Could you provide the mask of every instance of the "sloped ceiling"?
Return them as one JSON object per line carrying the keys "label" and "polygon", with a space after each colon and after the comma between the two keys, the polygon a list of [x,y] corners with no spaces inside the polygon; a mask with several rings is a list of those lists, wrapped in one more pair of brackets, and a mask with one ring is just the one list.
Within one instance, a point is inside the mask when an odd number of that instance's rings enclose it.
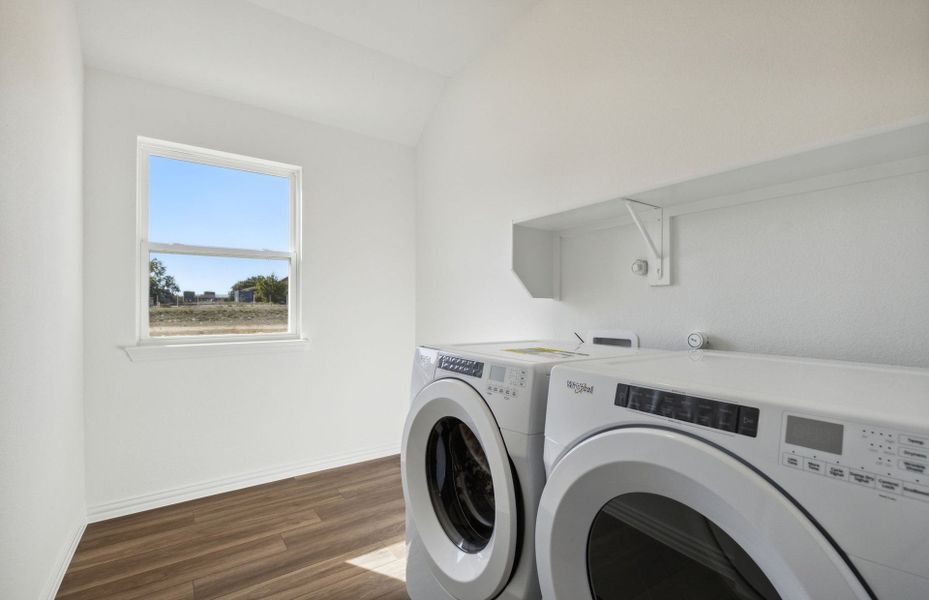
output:
{"label": "sloped ceiling", "polygon": [[516,19],[538,0],[248,0],[255,4],[391,56],[424,69],[447,76],[454,75],[496,38]]}
{"label": "sloped ceiling", "polygon": [[408,145],[415,144],[448,79],[484,49],[537,0],[77,0],[85,63],[89,66],[267,108],[271,110]]}

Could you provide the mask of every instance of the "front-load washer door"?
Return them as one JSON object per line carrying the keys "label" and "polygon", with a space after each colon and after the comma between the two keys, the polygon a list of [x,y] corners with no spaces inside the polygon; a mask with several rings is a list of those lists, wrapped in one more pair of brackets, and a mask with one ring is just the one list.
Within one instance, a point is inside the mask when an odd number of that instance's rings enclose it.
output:
{"label": "front-load washer door", "polygon": [[772,600],[874,599],[872,592],[825,532],[775,484],[720,447],[680,431],[636,426],[605,431],[579,444],[557,462],[542,494],[536,529],[536,552],[543,596],[548,600],[626,600],[649,598]]}
{"label": "front-load washer door", "polygon": [[495,597],[509,580],[516,555],[518,514],[514,478],[505,446],[497,423],[483,398],[470,386],[460,380],[444,379],[429,384],[414,398],[404,432],[402,478],[408,513],[425,548],[425,554],[436,578],[451,594],[462,600],[485,600]]}

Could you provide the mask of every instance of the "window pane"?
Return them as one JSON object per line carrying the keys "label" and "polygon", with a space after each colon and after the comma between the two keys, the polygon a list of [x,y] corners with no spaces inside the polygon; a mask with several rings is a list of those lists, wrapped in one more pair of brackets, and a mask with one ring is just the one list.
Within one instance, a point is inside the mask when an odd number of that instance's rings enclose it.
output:
{"label": "window pane", "polygon": [[219,335],[261,333],[280,333],[288,331],[288,291],[289,261],[155,253],[150,253],[149,317],[150,336]]}
{"label": "window pane", "polygon": [[148,165],[149,175],[149,240],[153,242],[252,249],[289,250],[290,182],[287,178],[154,156],[150,156]]}

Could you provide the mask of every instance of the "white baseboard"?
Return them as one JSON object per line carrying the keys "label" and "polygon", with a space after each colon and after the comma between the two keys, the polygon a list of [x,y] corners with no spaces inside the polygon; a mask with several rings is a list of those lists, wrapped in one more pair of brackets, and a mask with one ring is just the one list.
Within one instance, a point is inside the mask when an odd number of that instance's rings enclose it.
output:
{"label": "white baseboard", "polygon": [[334,455],[310,461],[269,468],[253,472],[180,487],[168,490],[128,498],[88,507],[88,522],[92,523],[221,493],[245,488],[270,482],[392,455],[400,452],[399,442],[361,450]]}
{"label": "white baseboard", "polygon": [[86,520],[82,520],[73,527],[71,538],[68,540],[68,544],[62,548],[56,561],[55,568],[50,577],[42,593],[39,597],[48,600],[54,600],[57,594],[64,577],[87,525]]}

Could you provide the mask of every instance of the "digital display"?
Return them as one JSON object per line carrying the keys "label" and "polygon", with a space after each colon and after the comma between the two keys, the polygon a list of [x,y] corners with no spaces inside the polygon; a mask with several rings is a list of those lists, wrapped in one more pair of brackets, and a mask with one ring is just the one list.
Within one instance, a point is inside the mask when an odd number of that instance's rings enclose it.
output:
{"label": "digital display", "polygon": [[498,382],[504,382],[505,380],[506,368],[501,366],[497,366],[491,365],[489,377],[490,380]]}
{"label": "digital display", "polygon": [[843,443],[844,425],[832,423],[790,415],[788,415],[787,420],[785,442],[806,448],[839,455],[842,453]]}

